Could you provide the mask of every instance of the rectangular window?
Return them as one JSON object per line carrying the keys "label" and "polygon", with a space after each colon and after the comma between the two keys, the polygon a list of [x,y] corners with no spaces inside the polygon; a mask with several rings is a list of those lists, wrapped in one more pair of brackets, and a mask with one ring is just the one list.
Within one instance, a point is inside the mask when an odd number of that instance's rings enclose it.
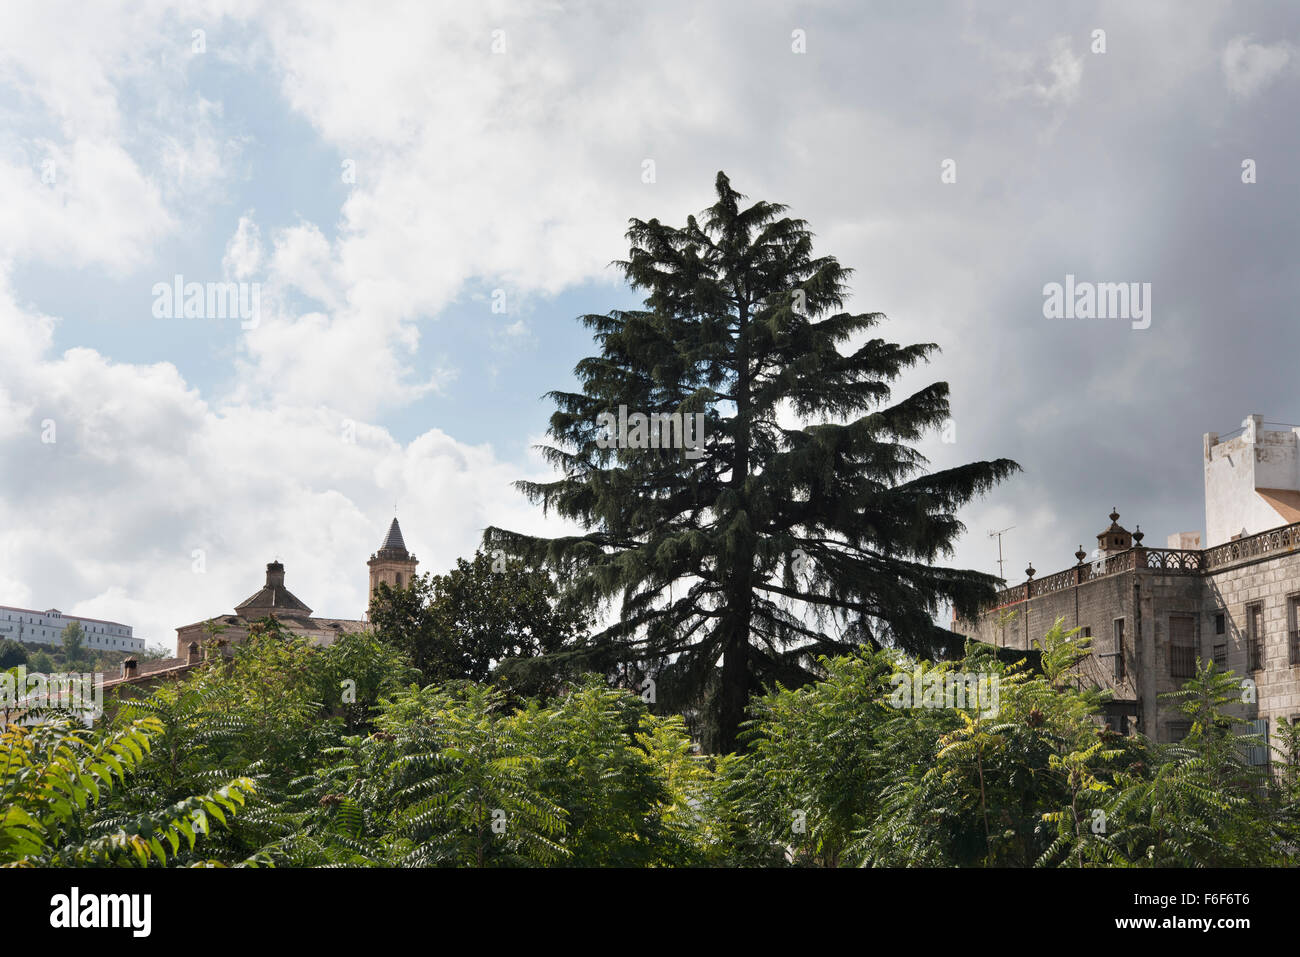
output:
{"label": "rectangular window", "polygon": [[1113,677],[1116,682],[1124,680],[1126,674],[1125,659],[1125,618],[1118,618],[1113,621]]}
{"label": "rectangular window", "polygon": [[1171,677],[1178,679],[1186,679],[1194,677],[1196,673],[1195,619],[1190,616],[1176,615],[1169,618],[1170,670]]}
{"label": "rectangular window", "polygon": [[1253,766],[1266,766],[1269,762],[1268,731],[1268,718],[1262,718],[1247,722],[1246,734],[1257,736],[1257,745],[1246,748],[1247,763]]}
{"label": "rectangular window", "polygon": [[1293,665],[1300,664],[1300,595],[1288,596],[1288,664]]}
{"label": "rectangular window", "polygon": [[1226,619],[1224,613],[1221,612],[1216,614],[1215,619],[1215,635],[1221,635],[1225,634],[1226,626]]}
{"label": "rectangular window", "polygon": [[1213,647],[1213,661],[1217,669],[1226,669],[1227,665],[1227,648],[1226,643],[1215,643]]}
{"label": "rectangular window", "polygon": [[1247,606],[1247,637],[1249,666],[1252,671],[1263,670],[1264,663],[1263,605],[1257,603]]}

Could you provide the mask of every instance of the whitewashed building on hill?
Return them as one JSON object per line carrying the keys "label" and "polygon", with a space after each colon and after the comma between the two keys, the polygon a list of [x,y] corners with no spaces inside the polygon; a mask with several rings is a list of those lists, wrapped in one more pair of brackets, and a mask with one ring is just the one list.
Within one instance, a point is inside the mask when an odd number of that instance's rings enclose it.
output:
{"label": "whitewashed building on hill", "polygon": [[85,634],[85,646],[90,649],[99,650],[139,652],[144,650],[145,640],[133,637],[131,625],[63,613],[56,608],[43,611],[5,606],[0,606],[0,639],[6,639],[57,646],[61,644],[64,630],[72,622],[79,622]]}

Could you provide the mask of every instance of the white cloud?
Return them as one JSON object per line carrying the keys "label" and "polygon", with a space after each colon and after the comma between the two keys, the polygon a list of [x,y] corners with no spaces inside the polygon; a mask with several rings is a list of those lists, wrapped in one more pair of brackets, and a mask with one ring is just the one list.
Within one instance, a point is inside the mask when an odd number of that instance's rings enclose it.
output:
{"label": "white cloud", "polygon": [[239,280],[249,280],[256,276],[262,264],[263,252],[260,236],[260,229],[250,215],[243,215],[240,219],[235,232],[228,242],[222,264],[224,273],[227,277]]}
{"label": "white cloud", "polygon": [[0,263],[41,261],[74,267],[101,266],[115,272],[126,270],[148,255],[152,246],[177,225],[158,191],[118,143],[81,136],[64,145],[42,140],[40,154],[29,154],[26,166],[0,159],[0,180],[10,186],[0,207]]}
{"label": "white cloud", "polygon": [[[499,461],[489,445],[467,446],[434,429],[404,447],[384,429],[361,421],[346,429],[344,414],[322,406],[214,406],[190,388],[172,364],[136,365],[112,362],[94,350],[77,348],[58,356],[48,354],[44,320],[25,314],[7,293],[0,297],[0,340],[26,343],[25,362],[0,364],[0,460],[10,464],[0,505],[0,583],[6,603],[55,607],[132,624],[140,637],[172,646],[176,626],[228,611],[262,584],[264,563],[277,557],[287,564],[289,587],[322,616],[361,617],[366,599],[367,559],[381,541],[396,500],[408,543],[427,570],[441,571],[475,548],[488,523],[540,531],[548,525],[510,485],[521,476],[516,466]],[[54,444],[41,442],[42,421],[48,417],[58,426]],[[195,549],[204,552],[205,574],[193,572]]]}
{"label": "white cloud", "polygon": [[1294,47],[1284,40],[1273,44],[1255,43],[1247,36],[1238,36],[1229,41],[1222,54],[1221,63],[1228,90],[1239,97],[1248,98],[1263,90],[1281,76],[1293,62]]}
{"label": "white cloud", "polygon": [[1071,52],[1069,39],[1061,38],[1054,43],[1054,49],[1046,68],[1050,79],[1045,81],[1040,80],[1034,83],[1031,88],[1033,92],[1047,103],[1066,102],[1073,101],[1078,96],[1083,74],[1083,58]]}
{"label": "white cloud", "polygon": [[[707,93],[682,80],[677,67],[704,53],[708,34],[692,33],[661,50],[663,55],[629,70],[607,46],[610,22],[574,20],[542,5],[521,8],[409,6],[398,16],[364,19],[345,9],[306,3],[270,16],[269,36],[286,98],[344,158],[355,161],[356,182],[343,208],[338,237],[328,248],[316,224],[305,223],[276,237],[275,265],[281,280],[316,300],[323,308],[308,315],[279,314],[270,330],[247,339],[247,378],[273,396],[312,396],[313,383],[346,373],[350,401],[365,410],[400,405],[443,385],[447,376],[420,376],[409,368],[423,325],[479,278],[505,288],[513,300],[533,292],[550,294],[594,278],[614,279],[608,263],[625,252],[622,236],[629,214],[697,209],[707,197],[708,180],[682,177],[668,162],[679,143],[714,130],[743,89],[739,82],[717,84]],[[641,162],[649,155],[666,168],[654,185],[641,182]],[[506,30],[506,53],[492,53],[492,30]],[[297,367],[316,369],[312,377],[295,375]]]}

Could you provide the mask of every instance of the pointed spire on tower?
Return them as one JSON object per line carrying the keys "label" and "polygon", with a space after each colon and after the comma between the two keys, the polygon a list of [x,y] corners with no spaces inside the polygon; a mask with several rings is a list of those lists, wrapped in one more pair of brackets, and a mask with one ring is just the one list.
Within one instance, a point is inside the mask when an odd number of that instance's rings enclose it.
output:
{"label": "pointed spire on tower", "polygon": [[418,560],[408,551],[397,517],[392,520],[387,534],[380,548],[367,563],[370,570],[370,593],[372,597],[379,584],[386,584],[391,588],[400,589],[408,587],[416,575]]}
{"label": "pointed spire on tower", "polygon": [[403,553],[404,558],[407,551],[399,523],[396,516],[392,521],[384,543],[381,546],[381,551],[391,551]]}

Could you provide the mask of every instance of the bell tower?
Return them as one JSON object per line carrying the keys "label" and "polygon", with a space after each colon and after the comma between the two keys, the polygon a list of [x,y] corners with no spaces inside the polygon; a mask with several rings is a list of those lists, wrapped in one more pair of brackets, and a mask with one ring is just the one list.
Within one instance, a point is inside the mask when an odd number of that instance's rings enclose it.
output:
{"label": "bell tower", "polygon": [[398,520],[394,518],[385,539],[380,548],[368,561],[369,573],[369,587],[368,594],[372,597],[379,584],[383,583],[394,589],[401,589],[409,586],[416,573],[418,561],[406,548]]}

